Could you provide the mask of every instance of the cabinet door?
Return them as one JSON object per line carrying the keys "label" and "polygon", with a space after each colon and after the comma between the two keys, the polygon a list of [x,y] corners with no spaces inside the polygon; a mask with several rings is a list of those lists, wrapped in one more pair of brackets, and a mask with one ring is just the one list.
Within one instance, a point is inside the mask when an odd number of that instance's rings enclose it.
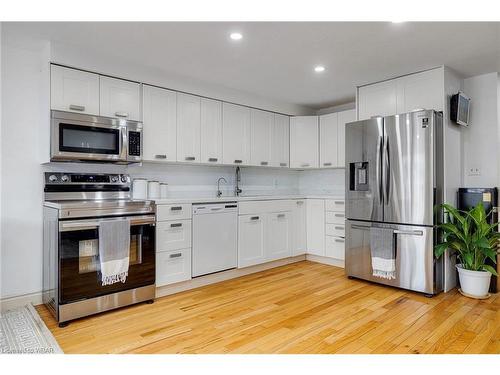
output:
{"label": "cabinet door", "polygon": [[276,212],[267,214],[266,237],[265,247],[266,251],[266,257],[268,261],[290,257],[292,253],[292,223],[291,212]]}
{"label": "cabinet door", "polygon": [[442,68],[432,70],[410,75],[397,79],[397,100],[398,114],[405,113],[418,109],[434,109],[442,112],[444,104],[444,74]]}
{"label": "cabinet door", "polygon": [[244,215],[239,216],[238,237],[238,267],[241,268],[262,263],[266,261],[264,230],[265,224],[265,219],[264,215]]}
{"label": "cabinet door", "polygon": [[307,229],[307,253],[315,255],[324,256],[325,254],[325,202],[321,199],[309,199],[306,201]]}
{"label": "cabinet door", "polygon": [[368,119],[374,116],[388,116],[397,114],[397,100],[396,79],[370,85],[361,87],[358,90],[358,119],[361,120]]}
{"label": "cabinet door", "polygon": [[296,200],[295,204],[293,220],[293,242],[292,255],[300,255],[306,253],[307,246],[306,219],[306,200]]}
{"label": "cabinet door", "polygon": [[341,260],[345,260],[345,239],[341,237],[326,236],[325,241],[325,256]]}
{"label": "cabinet door", "polygon": [[101,116],[121,118],[124,118],[137,121],[141,121],[140,104],[140,89],[141,87],[139,83],[118,79],[102,76],[100,76],[100,112]]}
{"label": "cabinet door", "polygon": [[210,99],[202,98],[201,102],[201,163],[222,164],[222,102]]}
{"label": "cabinet door", "polygon": [[319,134],[318,120],[318,116],[299,116],[290,118],[290,166],[293,168],[317,168],[319,163],[319,145],[318,132]]}
{"label": "cabinet door", "polygon": [[260,110],[252,109],[251,112],[251,139],[250,164],[256,166],[270,166],[271,162],[271,149],[272,133],[274,125],[274,114],[272,113]]}
{"label": "cabinet door", "polygon": [[338,113],[338,121],[337,144],[337,167],[345,168],[345,134],[346,124],[350,122],[356,121],[356,114],[354,109],[350,110],[344,111]]}
{"label": "cabinet door", "polygon": [[227,103],[223,103],[223,160],[224,164],[242,165],[243,164],[248,165],[250,161],[250,109],[246,107]]}
{"label": "cabinet door", "polygon": [[325,115],[319,117],[319,128],[320,150],[320,168],[330,168],[338,166],[338,113],[333,113]]}
{"label": "cabinet door", "polygon": [[200,148],[201,130],[200,126],[201,116],[201,101],[200,97],[186,94],[178,93],[177,96],[177,161],[195,163],[200,162]]}
{"label": "cabinet door", "polygon": [[143,88],[143,111],[144,115],[143,124],[143,159],[147,161],[176,161],[176,113],[177,109],[176,102],[176,93],[172,91],[145,85]]}
{"label": "cabinet door", "polygon": [[274,114],[274,123],[272,135],[271,148],[271,165],[277,167],[289,167],[289,151],[290,139],[289,134],[290,120],[289,116],[277,114]]}
{"label": "cabinet door", "polygon": [[52,65],[51,68],[51,109],[72,112],[99,115],[99,76],[95,74],[73,69]]}

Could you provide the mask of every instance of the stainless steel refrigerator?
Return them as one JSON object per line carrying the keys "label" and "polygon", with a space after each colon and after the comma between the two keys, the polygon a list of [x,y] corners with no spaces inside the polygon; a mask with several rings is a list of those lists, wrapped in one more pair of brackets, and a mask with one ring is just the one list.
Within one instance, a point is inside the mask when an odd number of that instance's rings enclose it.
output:
{"label": "stainless steel refrigerator", "polygon": [[[440,219],[438,212],[434,210],[435,205],[442,202],[444,181],[443,164],[443,122],[441,113],[430,110],[423,110],[394,116],[380,117],[346,124],[346,272],[348,276],[433,295],[443,290],[443,261],[434,259],[433,248],[437,234],[436,225]],[[372,272],[370,230],[377,227],[392,229],[392,243],[396,266],[395,278],[391,280],[373,276]]]}

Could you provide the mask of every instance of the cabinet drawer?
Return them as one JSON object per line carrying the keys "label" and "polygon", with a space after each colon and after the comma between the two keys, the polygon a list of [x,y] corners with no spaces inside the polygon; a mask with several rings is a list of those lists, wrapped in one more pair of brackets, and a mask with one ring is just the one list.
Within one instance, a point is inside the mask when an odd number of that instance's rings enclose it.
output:
{"label": "cabinet drawer", "polygon": [[342,224],[342,226],[345,222],[345,216],[344,212],[339,212],[327,211],[325,214],[326,223],[329,224]]}
{"label": "cabinet drawer", "polygon": [[330,199],[325,201],[325,207],[326,211],[344,212],[345,210],[345,200],[341,199],[335,200],[330,200]]}
{"label": "cabinet drawer", "polygon": [[191,279],[191,248],[167,252],[160,252],[156,254],[156,286],[161,286]]}
{"label": "cabinet drawer", "polygon": [[157,221],[175,220],[190,219],[191,217],[191,204],[176,204],[172,205],[157,205]]}
{"label": "cabinet drawer", "polygon": [[345,256],[345,241],[343,238],[330,236],[326,236],[326,238],[325,243],[326,241],[325,256],[343,260],[344,260]]}
{"label": "cabinet drawer", "polygon": [[191,247],[191,220],[179,220],[175,221],[158,222],[156,231],[157,235],[157,243],[156,248],[157,252],[170,251]]}
{"label": "cabinet drawer", "polygon": [[329,236],[335,236],[344,237],[345,235],[345,226],[340,224],[326,224],[326,235]]}

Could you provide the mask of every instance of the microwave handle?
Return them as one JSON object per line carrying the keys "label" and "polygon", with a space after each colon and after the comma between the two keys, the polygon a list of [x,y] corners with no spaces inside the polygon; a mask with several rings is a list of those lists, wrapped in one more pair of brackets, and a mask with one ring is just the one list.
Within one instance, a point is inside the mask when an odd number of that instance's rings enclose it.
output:
{"label": "microwave handle", "polygon": [[[59,230],[63,232],[68,231],[85,230],[98,228],[101,222],[111,220],[122,220],[122,218],[116,218],[114,219],[108,219],[86,220],[79,220],[67,221],[59,223]],[[155,225],[155,217],[151,215],[147,215],[143,216],[136,216],[130,220],[130,226],[143,225]]]}

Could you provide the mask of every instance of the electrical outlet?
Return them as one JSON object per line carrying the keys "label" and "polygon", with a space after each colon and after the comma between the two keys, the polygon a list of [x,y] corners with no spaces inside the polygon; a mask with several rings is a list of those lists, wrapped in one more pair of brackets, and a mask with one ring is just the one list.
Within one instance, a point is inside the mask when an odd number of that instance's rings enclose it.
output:
{"label": "electrical outlet", "polygon": [[477,167],[472,167],[468,168],[468,175],[471,176],[480,176],[481,174],[481,169]]}

